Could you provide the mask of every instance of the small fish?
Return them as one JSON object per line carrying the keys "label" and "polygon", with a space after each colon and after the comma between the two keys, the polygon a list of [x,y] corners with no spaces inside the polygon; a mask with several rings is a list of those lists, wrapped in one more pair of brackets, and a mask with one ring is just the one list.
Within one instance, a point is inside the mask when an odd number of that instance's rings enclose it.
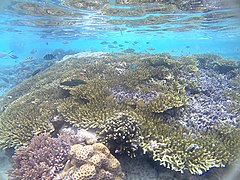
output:
{"label": "small fish", "polygon": [[69,42],[68,41],[64,41],[61,43],[65,44],[69,44]]}
{"label": "small fish", "polygon": [[156,49],[152,47],[150,47],[146,49],[146,50],[152,51]]}
{"label": "small fish", "polygon": [[121,52],[128,53],[134,53],[135,51],[135,49],[131,48],[129,48],[124,50]]}
{"label": "small fish", "polygon": [[47,54],[42,58],[45,60],[51,60],[56,58],[56,55],[51,54]]}
{"label": "small fish", "polygon": [[13,51],[13,50],[8,53],[2,52],[0,50],[0,58],[2,58],[10,55]]}
{"label": "small fish", "polygon": [[10,55],[10,58],[15,59],[17,59],[19,57],[15,55]]}
{"label": "small fish", "polygon": [[111,43],[116,44],[119,42],[115,41]]}
{"label": "small fish", "polygon": [[22,61],[22,63],[26,63],[36,61],[38,59],[31,57],[29,57],[25,59]]}
{"label": "small fish", "polygon": [[40,71],[41,73],[41,69],[39,69],[35,70],[34,72],[32,72],[31,76],[33,76],[39,73]]}
{"label": "small fish", "polygon": [[4,81],[4,82],[9,83],[9,80],[7,78],[3,77],[0,78]]}
{"label": "small fish", "polygon": [[99,44],[106,45],[104,44],[109,44],[109,42],[104,41]]}
{"label": "small fish", "polygon": [[35,49],[33,49],[29,52],[32,54],[38,53],[37,52],[37,50]]}
{"label": "small fish", "polygon": [[77,86],[84,84],[86,84],[88,83],[83,80],[79,79],[73,79],[73,80],[61,82],[60,85],[72,87]]}
{"label": "small fish", "polygon": [[108,45],[108,48],[116,48],[116,46],[110,45]]}

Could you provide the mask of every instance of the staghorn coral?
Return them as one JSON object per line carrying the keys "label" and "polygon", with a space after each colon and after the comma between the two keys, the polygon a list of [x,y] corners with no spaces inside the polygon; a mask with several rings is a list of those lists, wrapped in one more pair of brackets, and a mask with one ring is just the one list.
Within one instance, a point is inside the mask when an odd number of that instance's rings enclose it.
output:
{"label": "staghorn coral", "polygon": [[200,175],[204,173],[210,169],[214,167],[224,167],[228,165],[232,165],[237,158],[240,151],[239,140],[240,135],[239,128],[235,128],[230,126],[218,126],[210,131],[190,131],[185,127],[178,124],[174,127],[167,124],[157,117],[151,117],[152,119],[151,123],[143,123],[144,130],[144,134],[148,134],[150,136],[140,139],[142,140],[139,145],[143,150],[143,153],[151,156],[154,160],[159,162],[163,166],[175,171],[185,172],[188,171],[192,174],[196,174]]}
{"label": "staghorn coral", "polygon": [[[62,120],[56,122],[55,119],[60,114],[57,111],[57,105],[59,101],[69,95],[68,91],[60,88],[60,83],[70,79],[81,79],[84,72],[77,70],[78,69],[82,69],[82,65],[86,63],[86,59],[82,61],[75,59],[76,62],[68,63],[67,61],[60,64],[56,64],[43,73],[41,73],[26,80],[11,90],[5,95],[0,103],[1,104],[0,119],[0,147],[5,148],[12,147],[17,148],[23,145],[27,145],[32,137],[36,134],[43,132],[53,132],[57,126],[61,125]],[[57,71],[62,68],[61,72]],[[88,58],[88,64],[90,61]]]}
{"label": "staghorn coral", "polygon": [[95,143],[92,145],[86,145],[86,146],[78,144],[71,146],[71,149],[69,155],[70,158],[64,170],[58,174],[58,179],[60,179],[69,178],[74,180],[89,179],[95,180],[114,179],[119,179],[119,180],[123,179],[124,175],[122,171],[121,166],[119,162],[110,152],[106,146],[100,143]]}
{"label": "staghorn coral", "polygon": [[62,171],[67,160],[70,147],[67,143],[64,142],[64,139],[58,138],[51,138],[48,133],[43,133],[38,136],[34,136],[30,143],[28,147],[23,146],[18,149],[15,153],[13,157],[13,168],[10,174],[14,179],[21,179],[25,180],[32,179],[52,179],[56,176],[56,172]]}

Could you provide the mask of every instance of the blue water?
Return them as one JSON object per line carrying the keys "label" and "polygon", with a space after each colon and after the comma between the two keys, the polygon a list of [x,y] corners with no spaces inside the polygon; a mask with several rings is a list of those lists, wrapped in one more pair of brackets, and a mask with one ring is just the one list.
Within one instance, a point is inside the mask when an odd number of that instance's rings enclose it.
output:
{"label": "blue water", "polygon": [[[126,16],[118,15],[114,16],[104,15],[98,10],[95,11],[83,10],[65,6],[59,1],[41,1],[41,3],[36,3],[40,6],[50,8],[56,8],[82,14],[75,16],[67,16],[61,17],[42,14],[38,12],[34,13],[30,13],[16,7],[16,2],[26,2],[24,1],[3,1],[2,4],[0,20],[0,31],[1,35],[0,42],[0,52],[9,52],[14,50],[13,54],[19,57],[13,61],[10,57],[0,58],[0,66],[14,65],[28,57],[40,58],[47,53],[51,53],[54,49],[58,49],[82,51],[89,51],[120,52],[131,47],[137,52],[147,52],[152,53],[167,52],[176,55],[187,55],[195,53],[213,53],[224,57],[225,58],[240,59],[240,21],[238,16],[237,18],[238,9],[226,9],[214,10],[207,12],[186,12],[182,11],[176,12],[158,12],[149,14],[145,13],[138,16]],[[159,22],[150,24],[135,23],[134,21],[147,19],[153,17],[163,19]],[[120,9],[133,9],[135,6],[111,6]],[[100,43],[104,41],[110,42],[106,46]],[[33,49],[38,52],[34,54],[30,53]],[[117,44],[111,44],[116,40]]]}
{"label": "blue water", "polygon": [[[45,0],[41,1],[33,0],[1,0],[0,5],[0,54],[12,52],[11,54],[4,57],[0,58],[0,95],[5,93],[14,86],[30,76],[41,67],[42,71],[47,65],[43,58],[47,54],[53,54],[60,51],[62,56],[79,52],[123,52],[129,50],[137,52],[154,53],[160,53],[165,52],[174,55],[189,55],[199,53],[212,53],[223,57],[227,59],[240,59],[240,20],[239,9],[237,5],[233,7],[226,6],[218,6],[213,3],[210,5],[208,10],[200,11],[186,11],[182,10],[166,11],[146,11],[157,6],[153,3],[149,3],[141,5],[122,5],[114,4],[115,1],[111,1],[109,5],[102,5],[96,8],[87,7],[77,8],[67,3],[75,0],[66,1],[62,0]],[[38,63],[28,63],[21,64],[30,58],[37,59]],[[224,0],[216,0],[208,2],[216,2]],[[10,55],[17,56],[14,60]],[[106,11],[106,7],[111,10]],[[112,13],[114,9],[117,13]]]}
{"label": "blue water", "polygon": [[[24,79],[30,76],[42,62],[44,67],[46,62],[43,58],[45,54],[53,54],[57,51],[64,51],[61,56],[79,52],[123,52],[130,49],[136,52],[155,53],[160,53],[165,52],[175,56],[208,53],[212,53],[223,57],[227,59],[240,59],[240,25],[239,4],[235,6],[227,6],[232,1],[228,1],[224,6],[218,6],[213,3],[209,5],[208,9],[203,11],[186,11],[182,10],[166,11],[146,11],[157,6],[153,3],[149,3],[141,5],[118,5],[111,1],[109,5],[102,5],[96,8],[87,7],[77,8],[70,5],[66,2],[74,2],[74,0],[67,1],[61,0],[46,0],[42,1],[32,0],[1,0],[0,5],[0,54],[12,52],[11,54],[0,58],[0,77],[4,76],[4,80],[0,78],[0,95],[6,92]],[[26,64],[22,65],[28,58],[37,59],[39,64]],[[20,72],[24,72],[21,78],[17,78]],[[204,2],[217,2],[222,0],[209,1],[205,0]],[[17,56],[17,58],[13,58],[9,55]],[[106,7],[111,10],[106,11]],[[114,9],[117,13],[112,13]],[[35,69],[32,65],[36,65]]]}

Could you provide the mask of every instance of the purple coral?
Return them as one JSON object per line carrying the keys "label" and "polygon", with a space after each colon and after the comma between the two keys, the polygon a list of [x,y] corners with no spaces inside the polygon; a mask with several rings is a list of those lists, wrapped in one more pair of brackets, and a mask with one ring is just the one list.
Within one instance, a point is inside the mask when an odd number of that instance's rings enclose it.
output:
{"label": "purple coral", "polygon": [[29,146],[19,148],[15,153],[13,157],[13,168],[9,175],[16,179],[20,179],[24,180],[31,179],[54,179],[55,173],[60,171],[64,168],[67,158],[70,147],[62,138],[52,138],[49,133],[44,133],[37,136],[34,136]]}
{"label": "purple coral", "polygon": [[157,97],[159,93],[153,91],[151,92],[146,93],[142,92],[136,92],[132,90],[127,90],[123,87],[121,86],[117,86],[112,88],[112,91],[117,102],[122,102],[123,100],[123,99],[127,98],[133,100],[141,100],[145,102],[143,103],[148,103]]}
{"label": "purple coral", "polygon": [[[189,127],[193,127],[197,129],[210,129],[214,127],[217,123],[224,124],[230,124],[235,126],[239,124],[240,119],[238,113],[231,113],[231,107],[233,103],[237,104],[238,103],[233,101],[226,92],[231,92],[234,88],[231,83],[231,78],[224,74],[220,74],[210,70],[200,69],[198,73],[200,75],[193,77],[185,77],[194,82],[198,82],[198,89],[196,95],[195,93],[187,92],[190,98],[189,99],[188,106],[184,107],[180,110],[181,115],[179,115],[180,123]],[[234,91],[239,91],[238,89]]]}

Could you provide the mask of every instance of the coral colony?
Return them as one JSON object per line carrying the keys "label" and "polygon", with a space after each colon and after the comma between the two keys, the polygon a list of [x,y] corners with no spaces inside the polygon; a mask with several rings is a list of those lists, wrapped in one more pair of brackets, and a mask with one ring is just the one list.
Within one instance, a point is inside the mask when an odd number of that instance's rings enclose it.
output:
{"label": "coral colony", "polygon": [[[13,158],[14,164],[11,173],[12,177],[23,179],[45,177],[51,179],[61,179],[65,178],[76,179],[115,179],[124,179],[119,161],[111,154],[125,154],[131,157],[140,156],[144,154],[161,165],[174,171],[186,172],[200,175],[212,168],[230,166],[237,160],[240,146],[240,130],[238,125],[240,116],[240,74],[239,63],[235,61],[225,60],[220,57],[209,54],[174,57],[166,53],[160,54],[141,54],[107,53],[97,54],[93,53],[87,56],[80,54],[70,56],[30,78],[18,85],[8,93],[1,103],[0,130],[0,148],[16,148]],[[78,135],[78,130],[83,128],[93,131],[97,137],[94,141],[84,140],[88,136]],[[65,128],[76,128],[69,131]],[[33,168],[33,163],[38,165]]]}

